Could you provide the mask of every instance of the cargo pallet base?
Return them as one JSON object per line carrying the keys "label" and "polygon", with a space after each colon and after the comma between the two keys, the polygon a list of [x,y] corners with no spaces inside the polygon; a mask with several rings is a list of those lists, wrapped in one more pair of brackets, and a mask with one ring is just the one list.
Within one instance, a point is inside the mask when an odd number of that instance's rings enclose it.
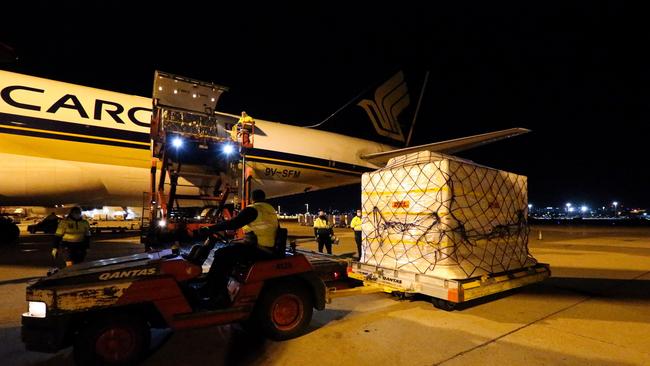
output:
{"label": "cargo pallet base", "polygon": [[381,292],[405,294],[420,294],[430,296],[434,305],[439,308],[446,310],[453,310],[457,304],[542,281],[550,276],[550,268],[548,264],[538,263],[534,266],[519,269],[496,274],[459,280],[441,278],[406,271],[394,270],[356,262],[352,262],[348,270],[348,277],[358,280],[363,281],[363,287],[341,290],[329,289],[328,299],[359,294],[375,292]]}

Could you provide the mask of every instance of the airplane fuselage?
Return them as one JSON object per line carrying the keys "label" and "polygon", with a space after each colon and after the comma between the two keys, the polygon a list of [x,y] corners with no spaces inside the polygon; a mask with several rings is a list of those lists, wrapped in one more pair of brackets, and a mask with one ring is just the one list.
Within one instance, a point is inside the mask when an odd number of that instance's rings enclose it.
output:
{"label": "airplane fuselage", "polygon": [[[67,203],[141,206],[150,181],[149,171],[151,164],[149,125],[151,113],[151,99],[71,84],[4,71],[0,72],[0,205],[27,205],[50,206]],[[366,154],[389,150],[393,147],[370,141],[322,131],[256,119],[255,147],[247,152],[246,160],[253,171],[256,186],[265,190],[271,198],[360,182],[362,173],[379,167],[359,157]],[[222,118],[236,121],[238,116],[218,112]],[[184,181],[189,187],[183,188],[188,193],[195,193],[189,182]]]}

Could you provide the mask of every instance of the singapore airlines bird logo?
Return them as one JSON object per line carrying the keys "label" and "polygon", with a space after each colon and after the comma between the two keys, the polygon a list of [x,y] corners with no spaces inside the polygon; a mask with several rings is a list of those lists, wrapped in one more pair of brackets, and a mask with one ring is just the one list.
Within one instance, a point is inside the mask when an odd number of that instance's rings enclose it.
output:
{"label": "singapore airlines bird logo", "polygon": [[365,110],[379,135],[403,142],[404,138],[398,119],[398,117],[403,110],[408,107],[410,100],[407,87],[404,78],[403,72],[400,71],[375,90],[375,100],[364,99],[357,104]]}

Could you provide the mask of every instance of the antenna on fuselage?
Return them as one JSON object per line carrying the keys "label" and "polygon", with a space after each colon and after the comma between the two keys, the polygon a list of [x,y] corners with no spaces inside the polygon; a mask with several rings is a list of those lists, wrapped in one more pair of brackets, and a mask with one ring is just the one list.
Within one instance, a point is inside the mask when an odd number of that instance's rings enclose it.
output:
{"label": "antenna on fuselage", "polygon": [[349,106],[349,105],[357,100],[369,90],[371,86],[368,86],[361,92],[351,99],[341,107],[339,108],[329,116],[322,121],[316,124],[308,126],[303,126],[306,128],[316,128],[322,125],[333,117],[342,110]]}
{"label": "antenna on fuselage", "polygon": [[427,85],[430,72],[427,70],[424,80],[423,84],[418,101],[409,132],[405,145],[405,147],[408,147],[410,143],[412,135],[419,111],[425,90]]}

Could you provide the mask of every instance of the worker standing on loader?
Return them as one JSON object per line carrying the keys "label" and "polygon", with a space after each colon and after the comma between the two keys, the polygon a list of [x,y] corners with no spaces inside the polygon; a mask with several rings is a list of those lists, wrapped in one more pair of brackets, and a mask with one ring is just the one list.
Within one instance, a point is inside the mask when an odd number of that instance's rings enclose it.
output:
{"label": "worker standing on loader", "polygon": [[70,211],[66,219],[62,220],[58,225],[55,235],[55,239],[51,253],[52,257],[56,259],[58,252],[61,247],[65,248],[67,254],[66,259],[66,267],[83,262],[90,244],[90,226],[88,222],[82,218],[82,212],[80,207],[73,207]]}
{"label": "worker standing on loader", "polygon": [[254,130],[255,122],[253,118],[248,115],[245,111],[242,111],[241,116],[237,123],[233,126],[232,131],[232,138],[237,141],[241,143],[242,147],[247,148],[252,147],[252,142],[250,141],[250,137]]}
{"label": "worker standing on loader", "polygon": [[362,229],[361,210],[357,210],[356,215],[351,221],[350,226],[354,232],[355,240],[357,247],[358,256],[358,260],[361,260],[362,254],[361,244],[362,242]]}
{"label": "worker standing on loader", "polygon": [[319,211],[319,215],[317,219],[314,220],[314,234],[318,243],[318,251],[322,253],[325,246],[328,254],[332,254],[332,236],[334,235],[332,227],[327,220],[327,216],[324,211]]}
{"label": "worker standing on loader", "polygon": [[220,307],[228,305],[227,281],[234,265],[239,262],[269,259],[276,257],[274,250],[276,237],[279,223],[276,211],[271,205],[265,202],[265,192],[259,189],[252,192],[252,203],[245,208],[235,217],[230,220],[219,223],[208,228],[211,233],[226,230],[234,230],[242,228],[245,235],[243,239],[231,241],[230,244],[217,250],[214,255],[212,264],[207,276],[207,282],[203,289],[202,294],[208,299],[210,307]]}

